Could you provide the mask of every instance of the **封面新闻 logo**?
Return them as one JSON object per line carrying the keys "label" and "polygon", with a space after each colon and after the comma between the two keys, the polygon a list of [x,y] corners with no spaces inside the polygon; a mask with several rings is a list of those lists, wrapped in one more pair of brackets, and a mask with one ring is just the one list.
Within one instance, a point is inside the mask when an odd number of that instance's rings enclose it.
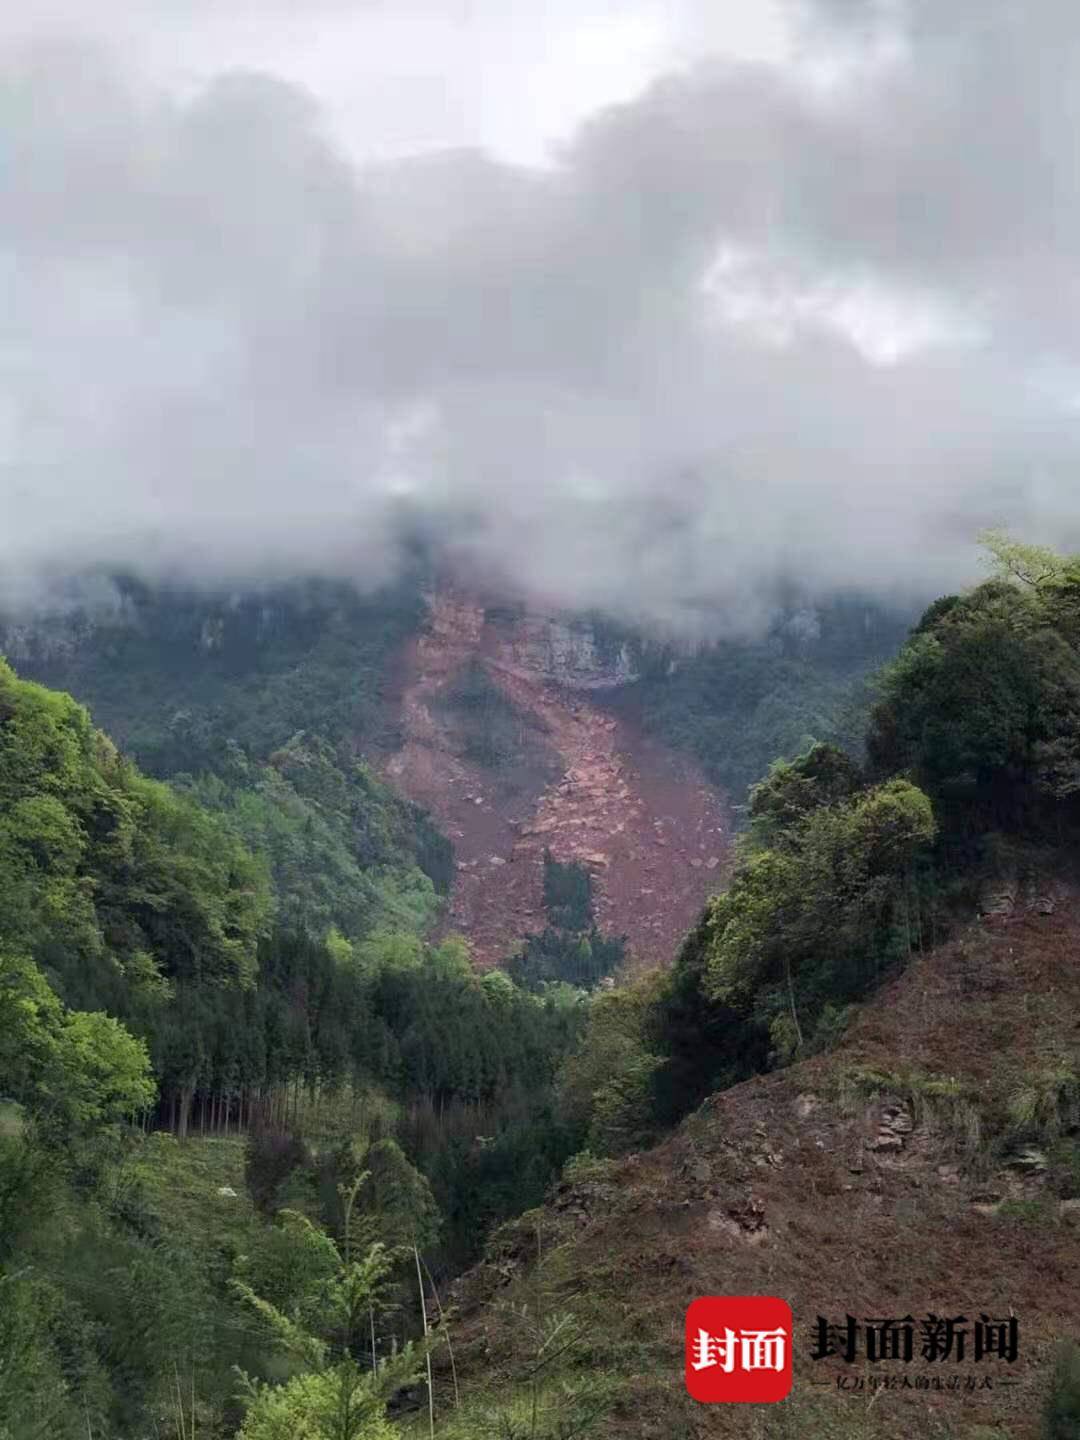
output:
{"label": "\u5c01\u9762\u65b0\u95fb logo", "polygon": [[685,1373],[687,1389],[693,1398],[704,1403],[734,1402],[767,1403],[783,1400],[791,1391],[793,1323],[791,1307],[781,1298],[766,1296],[708,1297],[697,1298],[687,1310],[685,1329]]}

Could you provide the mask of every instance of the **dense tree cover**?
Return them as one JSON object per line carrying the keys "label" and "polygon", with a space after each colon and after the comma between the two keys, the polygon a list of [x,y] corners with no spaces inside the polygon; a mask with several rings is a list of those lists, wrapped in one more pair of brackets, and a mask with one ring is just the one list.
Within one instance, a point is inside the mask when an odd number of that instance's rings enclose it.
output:
{"label": "dense tree cover", "polygon": [[[501,974],[475,975],[465,946],[452,940],[430,947],[411,934],[385,933],[354,946],[338,933],[325,944],[277,930],[258,946],[256,983],[244,989],[177,983],[169,996],[147,1004],[118,1002],[119,1012],[148,1043],[161,1090],[151,1121],[180,1133],[224,1133],[258,1124],[295,1135],[322,1131],[332,1120],[337,1094],[372,1093],[386,1097],[396,1118],[375,1138],[391,1138],[396,1130],[434,1185],[437,1203],[448,1219],[439,1255],[456,1264],[474,1253],[489,1225],[541,1199],[544,1187],[572,1145],[572,1137],[552,1116],[551,1091],[555,1069],[576,1038],[584,1014],[577,993],[564,988],[528,995]],[[493,1184],[478,1194],[475,1179],[481,1170]],[[485,1133],[491,1145],[478,1153],[476,1135]]]}
{"label": "dense tree cover", "polygon": [[626,936],[604,935],[599,929],[593,909],[592,879],[587,868],[573,861],[565,865],[546,850],[544,854],[544,907],[549,921],[539,935],[527,935],[520,950],[507,961],[507,971],[520,985],[535,992],[554,984],[572,985],[587,990],[619,971],[626,957]]}
{"label": "dense tree cover", "polygon": [[[91,724],[85,711],[69,698],[17,678],[6,665],[0,671],[0,943],[14,944],[41,967],[71,1004],[116,1015],[148,1042],[162,1090],[158,1118],[180,1130],[237,1124],[269,1106],[283,1124],[299,1093],[359,1083],[381,1087],[401,1101],[428,1099],[437,1106],[487,1107],[518,1076],[542,1083],[573,1031],[575,1007],[474,977],[460,942],[427,947],[414,932],[429,916],[430,887],[389,907],[385,880],[375,915],[400,928],[371,929],[357,912],[357,941],[331,925],[326,942],[280,926],[271,931],[272,898],[265,870],[236,838],[224,804],[220,817],[208,814],[190,798],[140,775]],[[382,853],[401,839],[386,828],[403,816],[380,810],[378,788],[360,766],[351,784],[344,781],[319,742],[298,740],[274,759],[324,809],[344,814],[350,829],[357,906],[370,895]],[[375,794],[370,813],[362,805],[364,794]]]}
{"label": "dense tree cover", "polygon": [[587,930],[593,921],[593,900],[591,876],[587,868],[576,862],[562,863],[555,860],[550,850],[544,850],[543,902],[553,925],[559,928],[575,931]]}
{"label": "dense tree cover", "polygon": [[908,940],[908,898],[913,892],[914,865],[935,838],[935,824],[929,798],[906,780],[891,780],[836,803],[824,803],[784,829],[769,848],[746,847],[729,890],[712,902],[686,944],[686,963],[701,965],[700,985],[705,1002],[722,1005],[768,1029],[773,1045],[781,1054],[794,1053],[812,1033],[812,1023],[832,998],[844,1000],[860,995]]}
{"label": "dense tree cover", "polygon": [[269,864],[281,923],[321,937],[332,922],[354,937],[388,924],[423,932],[453,876],[452,848],[421,811],[396,796],[360,760],[358,750],[381,735],[387,667],[394,650],[419,623],[423,609],[416,575],[365,599],[346,586],[313,581],[240,594],[198,594],[116,578],[107,592],[113,606],[76,607],[26,628],[0,626],[0,647],[16,655],[23,675],[72,691],[145,770],[170,781],[224,817],[230,831]]}
{"label": "dense tree cover", "polygon": [[[140,1141],[115,1122],[144,1103],[148,1074],[144,1053],[141,1068],[122,1081],[95,1064],[90,1077],[79,1077],[77,1055],[64,1056],[65,1075],[94,1101],[64,1138],[41,1120],[53,1114],[53,1097],[24,1084],[18,1125],[7,1114],[0,1138],[0,1286],[0,1435],[9,1440],[49,1437],[158,1435],[177,1440],[196,1431],[203,1435],[338,1435],[315,1427],[273,1430],[271,1422],[282,1413],[297,1417],[296,1405],[321,1400],[346,1388],[355,1413],[381,1417],[388,1392],[415,1372],[390,1360],[394,1345],[418,1327],[400,1311],[404,1301],[415,1315],[417,1295],[405,1285],[409,1273],[393,1237],[426,1238],[409,1208],[422,1181],[399,1153],[386,1162],[393,1143],[323,1159],[322,1174],[354,1176],[351,1253],[340,1248],[343,1209],[322,1228],[312,1186],[301,1187],[298,1199],[311,1213],[280,1211],[270,1224],[253,1216],[240,1197],[192,1181],[189,1171],[202,1158],[163,1135]],[[342,1328],[342,1305],[351,1294],[358,1310],[363,1295],[363,1327]],[[290,1332],[316,1342],[297,1353]],[[190,1213],[179,1198],[186,1190],[198,1201]],[[367,1192],[377,1169],[380,1189]]]}
{"label": "dense tree cover", "polygon": [[108,1403],[110,1389],[94,1339],[90,1315],[71,1311],[61,1288],[35,1265],[44,1227],[56,1247],[73,1248],[83,1225],[49,1226],[47,1221],[67,1209],[74,1184],[91,1185],[102,1155],[115,1143],[119,1126],[149,1105],[155,1091],[145,1047],[110,1016],[67,1009],[32,960],[0,949],[0,1092],[6,1096],[0,1114],[0,1436],[12,1440],[36,1434],[64,1436],[83,1432],[68,1395],[79,1391],[85,1411]]}
{"label": "dense tree cover", "polygon": [[254,976],[257,940],[267,930],[272,901],[265,869],[212,817],[162,784],[143,778],[91,724],[87,712],[69,698],[20,679],[0,660],[0,944],[18,948],[37,962],[72,1004],[105,1003],[119,990],[153,1003],[180,982],[224,987],[249,984]]}
{"label": "dense tree cover", "polygon": [[[379,1204],[365,1223],[356,1212],[357,1197],[373,1176],[366,1169],[339,1186],[341,1243],[300,1213],[281,1211],[282,1234],[288,1234],[303,1250],[301,1266],[292,1268],[289,1285],[277,1285],[279,1304],[250,1284],[251,1272],[233,1279],[233,1287],[268,1326],[282,1352],[291,1359],[294,1372],[282,1385],[243,1376],[247,1408],[239,1440],[390,1440],[396,1431],[386,1420],[386,1405],[396,1391],[416,1380],[420,1372],[420,1350],[410,1342],[388,1359],[377,1354],[376,1313],[385,1311],[391,1295],[395,1260],[408,1255],[409,1246],[390,1247],[379,1235],[381,1218],[404,1221],[414,1248],[418,1234],[401,1203]],[[361,1347],[370,1336],[371,1348],[362,1356]],[[419,1252],[413,1249],[419,1271]]]}
{"label": "dense tree cover", "polygon": [[657,1002],[664,983],[657,974],[642,981],[599,994],[592,1000],[585,1036],[560,1071],[557,1082],[560,1115],[580,1138],[588,1154],[611,1155],[641,1147],[654,1136],[656,1125],[654,1089],[661,1062]]}
{"label": "dense tree cover", "polygon": [[968,839],[990,831],[1033,832],[1071,812],[1071,800],[1080,788],[1080,565],[1072,564],[1035,586],[1004,579],[992,580],[966,595],[950,597],[933,605],[881,682],[881,697],[873,712],[867,747],[872,774],[908,772],[931,794],[951,835]]}
{"label": "dense tree cover", "polygon": [[820,807],[849,799],[859,788],[862,780],[859,769],[846,753],[831,744],[818,743],[792,761],[778,760],[773,763],[766,777],[751,788],[748,807],[750,832],[756,848],[781,844]]}
{"label": "dense tree cover", "polygon": [[436,915],[440,897],[449,887],[453,865],[450,845],[421,811],[393,799],[365,764],[334,749],[326,740],[300,732],[261,763],[249,760],[238,746],[232,747],[215,773],[173,776],[173,786],[219,814],[232,832],[267,861],[278,900],[277,921],[286,928],[323,936],[332,925],[354,938],[388,926],[423,934]]}
{"label": "dense tree cover", "polygon": [[111,1016],[67,1009],[37,967],[26,958],[0,953],[0,1086],[21,1115],[18,1130],[30,1123],[52,1143],[73,1143],[82,1134],[134,1116],[151,1104],[155,1093],[146,1047]]}
{"label": "dense tree cover", "polygon": [[688,656],[663,648],[647,647],[641,654],[642,677],[628,696],[647,728],[668,743],[688,751],[700,761],[711,779],[741,805],[747,790],[777,757],[794,757],[816,741],[831,741],[858,758],[872,695],[868,677],[897,652],[912,617],[857,599],[837,599],[811,606],[792,603],[775,620],[761,639],[723,641]]}
{"label": "dense tree cover", "polygon": [[[157,1088],[150,1074],[144,1019],[173,1007],[177,994],[197,988],[209,997],[243,993],[255,984],[258,941],[268,927],[271,899],[265,871],[219,823],[164,785],[143,778],[90,723],[86,712],[71,699],[18,679],[0,663],[0,1092],[7,1097],[0,1141],[0,1282],[4,1292],[1,1375],[8,1403],[0,1408],[0,1435],[85,1434],[87,1425],[122,1433],[143,1419],[175,1328],[166,1310],[191,1266],[182,1256],[168,1257],[140,1230],[146,1220],[116,1190],[116,1173],[133,1135],[130,1122],[153,1104]],[[157,1361],[147,1354],[152,1325],[165,1345]]]}
{"label": "dense tree cover", "polygon": [[388,658],[421,621],[423,603],[417,575],[411,573],[396,586],[364,596],[348,585],[314,580],[231,592],[195,591],[144,583],[125,575],[110,577],[105,598],[37,618],[29,628],[9,622],[0,643],[24,675],[75,694],[124,749],[155,775],[214,770],[232,739],[249,755],[266,755],[292,735],[315,724],[329,740],[371,736],[383,721],[381,701]]}
{"label": "dense tree cover", "polygon": [[626,937],[604,935],[595,924],[592,878],[587,868],[575,862],[565,863],[556,861],[549,850],[544,853],[543,901],[549,922],[542,932],[528,935],[521,948],[507,963],[506,970],[517,983],[534,992],[554,983],[562,983],[591,990],[604,978],[614,976],[624,962],[626,951]]}
{"label": "dense tree cover", "polygon": [[[936,835],[931,801],[916,787],[901,778],[868,787],[841,751],[818,745],[793,763],[780,762],[751,795],[752,825],[742,841],[730,888],[710,902],[683,945],[670,974],[646,979],[594,1002],[581,1050],[567,1062],[562,1079],[576,1096],[575,1113],[587,1110],[590,1148],[602,1154],[630,1147],[713,1091],[830,1041],[846,1005],[861,997],[908,952],[918,933],[922,871]],[[590,1100],[588,1080],[591,1074],[599,1083]]]}
{"label": "dense tree cover", "polygon": [[507,963],[507,971],[515,981],[528,990],[537,991],[551,984],[562,983],[588,990],[593,989],[599,982],[615,975],[625,960],[626,944],[625,938],[607,936],[592,923],[587,930],[575,931],[548,926],[541,932],[528,935],[519,950]]}
{"label": "dense tree cover", "polygon": [[[425,876],[412,894],[380,862],[416,840],[416,815],[383,803],[383,790],[358,761],[348,774],[325,740],[297,734],[264,767],[347,833],[357,910],[338,910],[324,893],[326,934],[274,922],[321,913],[274,895],[271,879],[287,861],[287,850],[256,860],[241,838],[266,835],[238,745],[225,756],[240,777],[203,775],[176,788],[140,775],[72,699],[21,679],[0,663],[0,1288],[0,1436],[180,1433],[198,1410],[201,1433],[242,1424],[231,1366],[251,1374],[245,1435],[269,1435],[295,1419],[292,1404],[348,1395],[353,1413],[378,1417],[386,1386],[368,1386],[370,1357],[340,1355],[299,1373],[276,1356],[271,1326],[246,1319],[233,1277],[290,1319],[312,1299],[311,1244],[270,1223],[284,1204],[300,1209],[336,1243],[343,1223],[339,1189],[363,1166],[364,1182],[352,1201],[369,1258],[377,1241],[394,1257],[389,1280],[401,1288],[399,1248],[417,1246],[436,1275],[474,1255],[488,1226],[534,1204],[578,1140],[552,1112],[553,1073],[581,1026],[580,996],[565,988],[527,995],[503,974],[476,975],[463,941],[424,942],[417,932],[431,920],[433,888]],[[160,1125],[182,1137],[252,1132],[251,1188],[264,1216],[223,1250],[173,1224],[168,1193],[158,1184]],[[219,783],[213,814],[195,798]]]}
{"label": "dense tree cover", "polygon": [[[946,933],[955,912],[969,916],[976,882],[1010,850],[1058,841],[1075,832],[1080,812],[1080,560],[993,536],[988,540],[998,577],[929,606],[895,659],[875,680],[866,744],[850,754],[832,744],[815,743],[793,760],[778,761],[751,791],[730,888],[710,903],[659,988],[639,986],[616,1007],[594,1003],[580,1053],[568,1063],[564,1077],[587,1116],[591,1147],[617,1149],[675,1119],[712,1090],[828,1044],[843,1030],[846,1008],[903,963],[912,949]],[[607,1055],[591,1099],[582,1103],[591,1052]]]}

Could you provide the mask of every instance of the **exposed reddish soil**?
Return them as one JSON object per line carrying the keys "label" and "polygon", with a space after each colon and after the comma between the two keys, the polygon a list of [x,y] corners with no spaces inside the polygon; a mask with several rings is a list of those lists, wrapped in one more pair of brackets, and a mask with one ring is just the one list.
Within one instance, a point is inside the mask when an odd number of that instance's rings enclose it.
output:
{"label": "exposed reddish soil", "polygon": [[[607,1367],[624,1378],[621,1403],[594,1432],[603,1440],[661,1440],[754,1435],[845,1440],[1035,1439],[1056,1345],[1080,1334],[1080,1176],[1052,1156],[1053,1127],[1033,1144],[1044,1159],[1030,1164],[1032,1135],[1013,1129],[1016,1097],[1076,1067],[1080,1004],[1080,900],[1073,884],[1053,913],[973,925],[949,944],[919,957],[860,1011],[839,1049],[718,1093],[657,1148],[598,1166],[593,1176],[557,1186],[544,1207],[497,1232],[483,1263],[456,1283],[454,1347],[463,1390],[480,1380],[507,1388],[531,1363],[515,1317],[537,1290],[536,1259],[542,1252],[547,1281],[584,1324],[593,1369]],[[682,1387],[683,1317],[690,1300],[709,1295],[781,1295],[792,1305],[795,1321],[795,1391],[763,1429],[747,1428],[744,1406],[694,1404]],[[818,1319],[926,1316],[965,1316],[970,1335],[964,1360],[926,1357],[919,1334],[910,1363],[811,1357]],[[1019,1319],[1017,1361],[973,1358],[969,1326],[983,1314]],[[873,1393],[872,1377],[908,1386]]]}
{"label": "exposed reddish soil", "polygon": [[[572,689],[545,674],[533,642],[534,616],[519,621],[486,618],[482,602],[459,592],[441,591],[432,599],[429,625],[401,653],[391,694],[402,736],[401,747],[382,761],[385,776],[401,793],[430,810],[455,845],[458,870],[445,926],[469,939],[478,965],[488,967],[508,958],[527,934],[544,928],[542,895],[543,855],[547,847],[557,860],[585,864],[593,875],[596,919],[603,930],[627,936],[632,960],[644,966],[668,962],[708,895],[717,889],[727,855],[730,824],[724,802],[693,765],[642,735],[629,718],[607,710],[595,689]],[[479,663],[520,718],[520,759],[498,772],[470,760],[439,707],[440,696],[469,663]]]}

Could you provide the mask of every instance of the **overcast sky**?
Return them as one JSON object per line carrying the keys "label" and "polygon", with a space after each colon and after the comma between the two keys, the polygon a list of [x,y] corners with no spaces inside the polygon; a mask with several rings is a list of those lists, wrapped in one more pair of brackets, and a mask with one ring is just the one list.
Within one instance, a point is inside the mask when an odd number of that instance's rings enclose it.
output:
{"label": "overcast sky", "polygon": [[503,574],[547,600],[705,633],[754,625],[785,580],[892,595],[930,594],[975,574],[974,534],[987,524],[1080,545],[1080,209],[1080,12],[1070,0],[824,0],[800,5],[762,0],[548,0],[542,5],[438,0],[185,0],[53,0],[46,18],[0,18],[0,565],[8,591],[45,574],[97,563],[226,580],[322,571],[370,584],[392,573],[402,526],[420,524],[469,569]]}

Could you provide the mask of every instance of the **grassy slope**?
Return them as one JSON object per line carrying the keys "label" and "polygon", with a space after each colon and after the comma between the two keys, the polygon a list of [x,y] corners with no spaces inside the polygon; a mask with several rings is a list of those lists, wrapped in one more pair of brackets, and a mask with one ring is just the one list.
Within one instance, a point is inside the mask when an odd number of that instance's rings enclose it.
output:
{"label": "grassy slope", "polygon": [[[239,1137],[202,1137],[179,1141],[171,1135],[160,1131],[146,1136],[129,1162],[132,1174],[139,1177],[155,1206],[167,1219],[170,1227],[183,1235],[185,1240],[199,1247],[212,1246],[223,1250],[244,1245],[263,1223],[257,1218],[244,1183],[244,1140]],[[222,1189],[234,1190],[233,1197],[219,1194]]]}
{"label": "grassy slope", "polygon": [[[862,1012],[839,1050],[716,1095],[658,1149],[605,1166],[596,1179],[561,1188],[546,1207],[499,1231],[486,1263],[460,1281],[455,1348],[464,1391],[510,1394],[529,1364],[520,1326],[508,1320],[508,1304],[527,1303],[537,1288],[535,1255],[541,1245],[546,1303],[573,1309],[588,1333],[583,1370],[614,1377],[622,1398],[595,1434],[668,1440],[709,1435],[879,1437],[1034,1437],[1054,1343],[1080,1333],[1080,1217],[1061,1213],[1060,1199],[1080,1194],[1076,1146],[1050,1145],[1049,1098],[1068,1096],[1064,1072],[1080,1073],[1079,899],[1073,898],[1053,916],[1030,917],[995,928],[981,925],[917,961]],[[1019,1383],[975,1396],[888,1392],[874,1403],[811,1383],[838,1374],[836,1363],[809,1360],[815,1317],[1008,1314],[1011,1307],[1020,1320],[1021,1355],[1012,1375]],[[796,1318],[795,1387],[791,1400],[767,1410],[699,1406],[685,1397],[681,1377],[683,1312],[691,1299],[712,1294],[777,1294],[790,1300]],[[1031,1111],[1037,1094],[1043,1095],[1042,1145],[1052,1159],[1047,1171],[1027,1177],[1004,1161],[1022,1140],[1009,1108]],[[904,1102],[915,1122],[899,1155],[869,1151],[887,1094]],[[944,1365],[941,1374],[973,1373],[977,1367]],[[934,1373],[923,1361],[908,1373]]]}

